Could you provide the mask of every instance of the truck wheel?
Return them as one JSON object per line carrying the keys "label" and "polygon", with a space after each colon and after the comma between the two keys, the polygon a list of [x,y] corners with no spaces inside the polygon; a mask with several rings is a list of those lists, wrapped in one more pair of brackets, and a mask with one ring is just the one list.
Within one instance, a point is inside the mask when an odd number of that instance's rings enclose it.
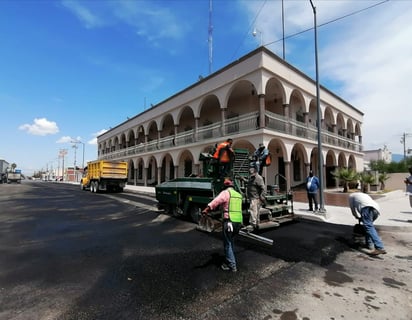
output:
{"label": "truck wheel", "polygon": [[192,205],[190,208],[190,217],[193,222],[197,224],[198,224],[201,216],[201,208],[197,205]]}

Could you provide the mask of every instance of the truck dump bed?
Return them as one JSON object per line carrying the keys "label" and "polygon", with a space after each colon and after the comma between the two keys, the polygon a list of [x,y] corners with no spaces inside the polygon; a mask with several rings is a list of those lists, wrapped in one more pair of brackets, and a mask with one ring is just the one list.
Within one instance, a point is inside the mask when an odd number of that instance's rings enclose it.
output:
{"label": "truck dump bed", "polygon": [[91,179],[127,179],[127,162],[114,161],[102,160],[93,161],[88,163],[88,174]]}

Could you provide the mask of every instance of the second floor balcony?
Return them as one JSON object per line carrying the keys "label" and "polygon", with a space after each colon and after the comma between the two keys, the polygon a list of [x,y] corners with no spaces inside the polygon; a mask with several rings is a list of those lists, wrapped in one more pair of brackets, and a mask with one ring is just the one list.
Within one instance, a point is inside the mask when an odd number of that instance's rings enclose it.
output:
{"label": "second floor balcony", "polygon": [[[265,133],[275,136],[279,134],[286,135],[294,140],[316,144],[318,140],[318,132],[317,127],[311,124],[297,121],[265,110],[264,128],[260,127],[259,112],[254,112],[248,113],[237,116],[221,121],[199,127],[156,139],[138,143],[135,141],[128,141],[129,146],[123,145],[115,145],[105,149],[99,150],[99,159],[115,159],[126,158],[160,151],[164,151],[175,148],[180,148],[194,143],[201,144],[214,144],[228,136],[234,138],[238,135],[265,129]],[[322,144],[331,148],[338,148],[358,152],[362,152],[362,146],[360,142],[354,140],[322,128],[321,131],[321,138]]]}

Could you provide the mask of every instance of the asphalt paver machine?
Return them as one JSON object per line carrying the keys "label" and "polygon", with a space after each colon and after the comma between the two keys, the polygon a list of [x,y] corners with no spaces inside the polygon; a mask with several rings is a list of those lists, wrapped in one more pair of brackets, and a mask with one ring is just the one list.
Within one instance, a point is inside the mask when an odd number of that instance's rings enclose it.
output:
{"label": "asphalt paver machine", "polygon": [[[209,232],[218,229],[221,224],[221,212],[217,211],[209,213],[212,219],[202,217],[201,212],[213,198],[217,196],[223,188],[223,182],[224,178],[219,175],[219,165],[210,153],[201,153],[199,159],[203,165],[202,176],[192,176],[173,179],[162,183],[155,187],[158,204],[159,209],[164,210],[169,214],[176,216],[181,216],[186,217],[199,224],[198,229]],[[281,223],[294,220],[293,203],[293,193],[287,190],[279,190],[279,180],[284,180],[282,185],[286,185],[286,179],[278,173],[275,178],[278,184],[266,186],[266,194],[264,203],[260,211],[260,223],[257,227],[257,230],[278,227]],[[235,155],[234,161],[231,164],[230,176],[234,183],[234,188],[243,195],[243,202],[242,206],[243,210],[245,228],[241,229],[241,235],[252,238],[259,241],[271,244],[269,240],[251,232],[247,227],[249,219],[249,206],[250,202],[247,196],[247,181],[249,177],[249,169],[252,163],[252,159],[247,149],[234,149]]]}

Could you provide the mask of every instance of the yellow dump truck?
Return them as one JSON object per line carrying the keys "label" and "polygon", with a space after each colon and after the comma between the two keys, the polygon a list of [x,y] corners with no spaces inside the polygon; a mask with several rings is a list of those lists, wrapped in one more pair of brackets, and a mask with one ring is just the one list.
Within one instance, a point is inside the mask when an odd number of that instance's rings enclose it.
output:
{"label": "yellow dump truck", "polygon": [[107,191],[122,192],[126,184],[127,180],[127,171],[128,169],[127,162],[118,161],[102,160],[95,161],[87,162],[87,166],[84,170],[83,176],[80,182],[81,189],[83,190],[88,189],[92,192]]}

